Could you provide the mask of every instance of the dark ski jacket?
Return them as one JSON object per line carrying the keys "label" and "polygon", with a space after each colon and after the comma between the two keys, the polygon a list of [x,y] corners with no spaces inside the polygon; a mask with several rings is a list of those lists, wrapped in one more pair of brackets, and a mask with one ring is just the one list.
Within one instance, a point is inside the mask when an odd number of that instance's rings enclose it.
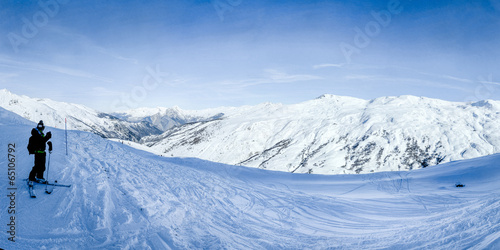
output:
{"label": "dark ski jacket", "polygon": [[[46,145],[47,141],[51,139],[51,134],[49,131],[46,135],[42,132],[35,128],[33,128],[31,132],[31,136],[32,135],[29,139],[28,149],[30,154],[39,153],[45,153]],[[51,145],[49,145],[49,150],[51,150]]]}

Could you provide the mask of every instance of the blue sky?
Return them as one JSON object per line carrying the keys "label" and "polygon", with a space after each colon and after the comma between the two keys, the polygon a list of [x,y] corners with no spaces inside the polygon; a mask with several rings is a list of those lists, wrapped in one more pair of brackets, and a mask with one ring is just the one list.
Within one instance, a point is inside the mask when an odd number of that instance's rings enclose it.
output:
{"label": "blue sky", "polygon": [[367,99],[395,95],[414,95],[456,101],[472,101],[484,99],[500,99],[500,2],[494,0],[470,1],[399,1],[395,0],[379,1],[255,1],[241,0],[185,1],[141,1],[135,0],[107,1],[89,0],[85,1],[65,0],[17,1],[8,0],[0,2],[0,14],[3,21],[0,25],[0,88],[5,88],[17,94],[83,104],[102,111],[114,111],[140,107],[170,107],[176,105],[186,109],[198,109],[222,106],[254,105],[263,102],[297,103],[326,94],[352,96]]}

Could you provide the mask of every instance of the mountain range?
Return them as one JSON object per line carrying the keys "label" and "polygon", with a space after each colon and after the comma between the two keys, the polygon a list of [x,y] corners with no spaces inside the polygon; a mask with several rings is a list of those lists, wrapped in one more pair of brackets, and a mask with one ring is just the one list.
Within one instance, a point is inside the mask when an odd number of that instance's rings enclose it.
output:
{"label": "mountain range", "polygon": [[230,164],[297,173],[317,173],[321,174],[360,173],[417,169],[450,161],[473,158],[500,152],[500,135],[498,121],[500,110],[500,102],[488,100],[472,103],[450,102],[441,100],[412,96],[386,97],[368,100],[330,95],[325,95],[317,99],[293,105],[287,105],[267,103],[250,107],[244,107],[225,115],[218,119],[187,124],[169,130],[159,136],[149,136],[142,139],[141,143],[150,147],[153,151],[166,156],[187,157],[195,157]]}
{"label": "mountain range", "polygon": [[23,96],[17,96],[3,89],[0,93],[0,106],[35,122],[40,119],[49,120],[48,126],[63,126],[64,116],[71,120],[72,129],[94,132],[102,137],[133,141],[142,144],[142,148],[163,156],[174,157],[194,157],[222,163],[295,173],[346,174],[416,169],[451,161],[474,158],[500,152],[500,134],[497,122],[500,112],[500,102],[488,100],[473,103],[453,102],[413,96],[385,97],[369,100],[331,95],[325,95],[313,100],[291,105],[265,103],[253,106],[227,107],[195,111],[189,111],[178,108],[142,108],[114,114],[106,114],[79,105],[56,102],[46,99],[34,99]]}

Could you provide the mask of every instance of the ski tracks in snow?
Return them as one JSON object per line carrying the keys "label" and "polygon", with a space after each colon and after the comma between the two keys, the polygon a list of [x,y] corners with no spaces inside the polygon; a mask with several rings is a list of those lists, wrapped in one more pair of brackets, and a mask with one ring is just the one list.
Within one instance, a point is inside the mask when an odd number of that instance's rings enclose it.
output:
{"label": "ski tracks in snow", "polygon": [[20,225],[29,225],[29,221],[37,221],[37,227],[22,226],[20,247],[28,249],[32,246],[56,248],[62,245],[67,248],[144,249],[198,249],[202,248],[249,249],[295,249],[356,248],[375,249],[388,248],[492,248],[499,246],[500,210],[497,187],[492,187],[487,195],[471,188],[480,183],[467,182],[467,188],[457,189],[450,183],[441,183],[434,177],[418,176],[428,171],[378,173],[361,176],[331,176],[295,175],[229,166],[193,159],[164,158],[123,146],[86,133],[74,132],[67,162],[53,158],[54,166],[67,164],[60,172],[51,173],[63,183],[73,184],[71,188],[56,188],[52,195],[24,201],[30,203],[30,209],[21,209]]}
{"label": "ski tracks in snow", "polygon": [[[140,240],[142,233],[140,229],[144,229],[146,220],[121,191],[115,187],[115,176],[119,171],[116,159],[109,157],[109,150],[120,151],[118,147],[112,148],[108,141],[96,138],[92,135],[78,134],[77,140],[85,140],[94,147],[87,147],[81,144],[70,148],[72,153],[69,160],[69,167],[64,169],[61,173],[63,181],[74,184],[67,190],[63,189],[56,192],[65,193],[59,197],[59,205],[54,212],[54,220],[66,221],[66,225],[52,230],[59,234],[70,232],[72,239],[80,239],[74,242],[80,242],[74,247],[115,248],[126,248],[130,246],[147,246]],[[95,145],[103,146],[101,150],[95,151]]]}
{"label": "ski tracks in snow", "polygon": [[[446,189],[436,192],[437,187],[424,186],[420,179],[415,180],[411,172],[394,172],[366,175],[368,179],[361,181],[349,191],[337,194],[328,191],[315,195],[289,186],[301,184],[290,179],[262,179],[251,177],[240,178],[229,170],[207,170],[206,162],[199,160],[162,158],[140,152],[130,154],[115,146],[119,158],[111,158],[101,162],[82,160],[80,170],[75,172],[74,180],[82,178],[88,187],[82,187],[82,194],[75,194],[74,197],[83,196],[84,207],[91,216],[84,228],[93,237],[92,245],[99,247],[118,246],[122,247],[181,248],[231,248],[235,249],[256,248],[358,248],[382,248],[403,243],[404,247],[444,248],[460,248],[465,245],[474,246],[489,246],[497,242],[497,234],[488,235],[488,229],[498,224],[497,215],[500,204],[491,199],[485,204],[476,204],[478,199],[461,197],[455,190]],[[477,228],[484,227],[482,240],[477,240]],[[210,168],[227,167],[212,163]],[[89,201],[103,202],[98,206]],[[148,233],[136,233],[137,228]],[[435,190],[427,195],[427,189]],[[489,225],[480,225],[486,220]]]}

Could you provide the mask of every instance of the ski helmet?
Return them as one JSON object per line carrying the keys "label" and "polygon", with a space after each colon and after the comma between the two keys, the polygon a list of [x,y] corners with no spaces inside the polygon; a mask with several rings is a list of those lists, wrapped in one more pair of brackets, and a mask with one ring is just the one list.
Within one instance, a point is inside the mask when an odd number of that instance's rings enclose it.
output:
{"label": "ski helmet", "polygon": [[43,129],[45,128],[42,120],[40,120],[37,126],[37,130],[38,129],[41,131],[45,130]]}

